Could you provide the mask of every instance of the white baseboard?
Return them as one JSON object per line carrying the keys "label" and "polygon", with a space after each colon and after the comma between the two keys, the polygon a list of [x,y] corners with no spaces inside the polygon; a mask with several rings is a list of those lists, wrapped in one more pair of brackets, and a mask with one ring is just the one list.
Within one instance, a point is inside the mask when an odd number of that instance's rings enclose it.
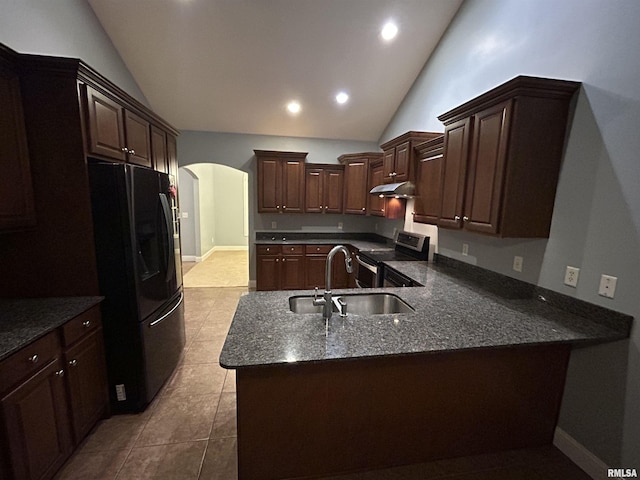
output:
{"label": "white baseboard", "polygon": [[202,256],[186,255],[182,255],[182,262],[201,262],[205,260],[216,251],[248,251],[248,246],[215,246],[212,248]]}
{"label": "white baseboard", "polygon": [[248,251],[248,246],[215,246],[214,248],[213,246],[213,251]]}
{"label": "white baseboard", "polygon": [[607,471],[609,467],[601,460],[575,439],[559,427],[556,427],[554,434],[553,443],[558,449],[591,477],[595,480],[599,480],[607,478]]}

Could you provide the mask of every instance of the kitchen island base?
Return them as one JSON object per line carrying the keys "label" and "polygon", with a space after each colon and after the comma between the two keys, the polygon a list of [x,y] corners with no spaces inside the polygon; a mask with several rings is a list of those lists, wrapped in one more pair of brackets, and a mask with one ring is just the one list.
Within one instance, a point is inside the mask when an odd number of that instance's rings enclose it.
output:
{"label": "kitchen island base", "polygon": [[237,369],[238,480],[306,478],[349,472],[369,470],[441,459],[551,444],[561,401],[570,349],[569,344],[468,350],[463,351],[263,366]]}

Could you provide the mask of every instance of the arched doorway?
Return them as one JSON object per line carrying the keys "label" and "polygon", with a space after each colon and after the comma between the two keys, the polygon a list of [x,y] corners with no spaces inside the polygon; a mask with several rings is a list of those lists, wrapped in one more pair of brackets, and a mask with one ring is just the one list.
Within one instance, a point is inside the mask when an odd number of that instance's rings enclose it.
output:
{"label": "arched doorway", "polygon": [[208,163],[198,163],[179,168],[180,207],[182,220],[183,258],[186,272],[184,283],[185,287],[207,287],[248,286],[248,173],[223,165]]}

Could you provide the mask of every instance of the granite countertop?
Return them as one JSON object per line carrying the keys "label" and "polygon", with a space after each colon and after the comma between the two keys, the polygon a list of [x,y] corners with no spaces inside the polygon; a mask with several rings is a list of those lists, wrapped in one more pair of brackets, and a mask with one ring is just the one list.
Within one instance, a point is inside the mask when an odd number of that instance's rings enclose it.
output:
{"label": "granite countertop", "polygon": [[[220,365],[231,369],[282,364],[293,362],[311,362],[405,354],[446,352],[456,350],[565,343],[576,344],[604,342],[628,338],[632,317],[598,307],[602,320],[574,314],[553,306],[536,295],[525,298],[513,298],[492,292],[459,277],[448,268],[424,262],[389,262],[390,266],[407,275],[408,269],[424,287],[367,289],[365,293],[384,292],[397,294],[415,309],[415,313],[363,316],[351,314],[345,319],[335,314],[326,326],[321,314],[294,314],[288,310],[288,297],[296,295],[312,295],[310,291],[251,292],[241,297],[220,357]],[[343,293],[364,293],[362,289],[334,290],[334,296]]]}
{"label": "granite countertop", "polygon": [[104,297],[96,296],[89,296],[85,297],[66,297],[23,299],[0,299],[0,361],[55,329],[102,301]]}
{"label": "granite countertop", "polygon": [[350,245],[356,248],[360,251],[368,252],[375,251],[393,251],[395,247],[392,240],[383,237],[373,238],[363,238],[356,235],[352,236],[348,234],[331,234],[293,233],[280,232],[271,234],[264,233],[254,241],[256,245],[321,245],[331,244],[336,245],[341,244]]}

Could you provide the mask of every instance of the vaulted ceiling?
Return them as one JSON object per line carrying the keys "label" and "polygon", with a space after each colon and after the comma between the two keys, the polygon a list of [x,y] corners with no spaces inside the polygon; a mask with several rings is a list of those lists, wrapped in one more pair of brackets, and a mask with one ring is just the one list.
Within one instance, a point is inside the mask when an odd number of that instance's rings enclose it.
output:
{"label": "vaulted ceiling", "polygon": [[[427,60],[461,4],[462,0],[88,0],[96,15],[154,110],[179,129],[305,137],[377,141]],[[391,20],[398,26],[398,35],[391,41],[385,42],[379,33],[384,23]],[[291,114],[286,107],[291,100],[297,100],[302,108],[298,114]],[[339,91],[347,92],[349,100],[341,106],[334,98]]]}

